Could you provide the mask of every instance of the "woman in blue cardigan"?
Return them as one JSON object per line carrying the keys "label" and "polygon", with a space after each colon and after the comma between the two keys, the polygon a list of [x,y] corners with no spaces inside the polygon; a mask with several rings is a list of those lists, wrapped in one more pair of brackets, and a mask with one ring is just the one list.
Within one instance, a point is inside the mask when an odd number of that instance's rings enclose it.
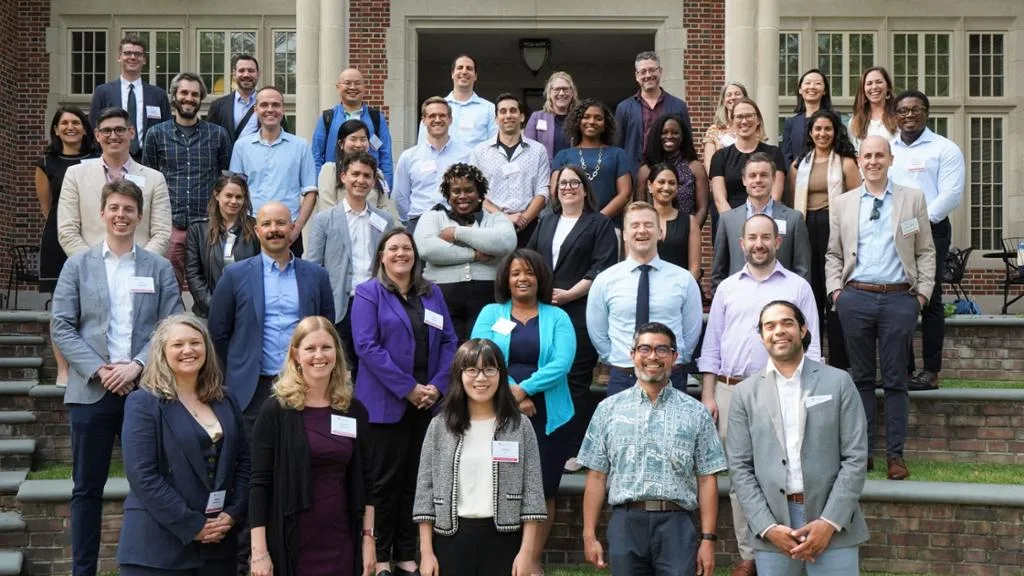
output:
{"label": "woman in blue cardigan", "polygon": [[568,424],[574,414],[567,376],[576,354],[575,330],[568,315],[561,309],[551,304],[553,289],[553,276],[540,254],[529,249],[518,249],[506,256],[500,263],[495,283],[496,304],[489,304],[479,313],[471,338],[486,338],[495,342],[508,360],[509,384],[521,411],[530,418],[539,446],[544,493],[547,507],[547,519],[538,529],[534,548],[536,565],[540,566],[540,558],[555,515],[555,501],[564,464],[568,455],[571,436]]}

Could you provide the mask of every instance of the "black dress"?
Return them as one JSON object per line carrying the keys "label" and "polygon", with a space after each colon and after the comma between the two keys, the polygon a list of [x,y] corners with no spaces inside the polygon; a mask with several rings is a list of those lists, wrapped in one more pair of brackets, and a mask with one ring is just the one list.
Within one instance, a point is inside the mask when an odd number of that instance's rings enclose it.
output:
{"label": "black dress", "polygon": [[39,291],[52,293],[67,257],[59,243],[57,233],[57,215],[59,198],[64,177],[68,168],[78,164],[84,159],[97,157],[96,153],[90,153],[75,155],[51,154],[47,153],[39,159],[34,165],[45,173],[49,183],[51,200],[46,222],[43,229],[40,243],[39,266]]}
{"label": "black dress", "polygon": [[658,254],[664,260],[682,268],[689,270],[688,262],[689,252],[690,217],[679,210],[677,217],[671,220],[666,221],[665,239],[658,241]]}

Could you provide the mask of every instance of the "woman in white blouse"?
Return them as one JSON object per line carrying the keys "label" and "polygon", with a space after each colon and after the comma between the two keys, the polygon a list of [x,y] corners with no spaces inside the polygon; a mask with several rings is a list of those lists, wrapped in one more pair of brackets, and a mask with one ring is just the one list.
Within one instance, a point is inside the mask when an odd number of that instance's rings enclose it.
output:
{"label": "woman in white blouse", "polygon": [[890,141],[900,134],[894,110],[893,82],[887,70],[880,66],[875,66],[863,71],[855,98],[853,114],[848,125],[850,137],[855,148],[859,150],[860,141],[871,135],[878,135]]}

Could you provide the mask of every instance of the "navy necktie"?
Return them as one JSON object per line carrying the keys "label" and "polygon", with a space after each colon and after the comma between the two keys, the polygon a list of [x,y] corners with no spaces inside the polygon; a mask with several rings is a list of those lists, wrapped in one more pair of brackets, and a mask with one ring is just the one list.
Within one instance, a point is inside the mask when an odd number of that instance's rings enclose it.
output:
{"label": "navy necktie", "polygon": [[640,275],[637,292],[637,297],[635,315],[635,330],[641,326],[649,322],[650,312],[650,288],[649,273],[652,267],[649,263],[638,266],[640,271]]}
{"label": "navy necktie", "polygon": [[133,152],[140,148],[140,139],[139,134],[140,128],[137,123],[137,106],[134,83],[130,83],[129,88],[126,110],[129,116],[129,126],[135,127],[135,136],[132,141],[131,148]]}

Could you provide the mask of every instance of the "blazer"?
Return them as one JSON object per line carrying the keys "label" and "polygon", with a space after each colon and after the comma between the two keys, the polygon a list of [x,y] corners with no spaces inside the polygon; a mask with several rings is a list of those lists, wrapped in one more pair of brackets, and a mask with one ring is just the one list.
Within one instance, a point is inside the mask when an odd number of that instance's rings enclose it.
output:
{"label": "blazer", "polygon": [[[340,203],[331,208],[314,215],[310,224],[303,258],[326,268],[333,290],[334,306],[336,318],[331,319],[336,323],[341,322],[346,316],[352,291],[350,271],[352,267],[352,246],[344,203]],[[367,262],[371,263],[376,256],[376,249],[382,235],[394,226],[394,221],[388,212],[376,208],[368,203],[367,207],[371,214],[369,252]],[[380,228],[375,227],[372,219],[376,215],[382,222]]]}
{"label": "blazer", "polygon": [[[360,360],[354,393],[367,407],[370,422],[374,424],[391,424],[399,421],[410,404],[405,397],[417,384],[413,377],[414,349],[415,344],[412,325],[398,295],[390,291],[375,278],[356,286],[351,320],[354,348]],[[432,283],[430,292],[420,297],[424,308],[442,316],[442,329],[428,325],[428,381],[418,384],[433,384],[445,395],[448,389],[450,365],[459,344],[441,289]]]}
{"label": "blazer", "polygon": [[[142,81],[144,107],[157,106],[160,113],[160,118],[151,118],[145,108],[143,110],[144,125],[141,133],[137,134],[139,142],[143,141],[145,133],[154,126],[164,121],[171,119],[171,109],[167,92],[157,86]],[[121,89],[121,78],[119,77],[111,81],[97,86],[93,93],[90,105],[89,114],[90,122],[95,129],[95,120],[103,109],[111,107],[122,108]]]}
{"label": "blazer", "polygon": [[[910,292],[929,299],[934,288],[936,264],[936,253],[923,192],[917,189],[892,184],[894,199],[892,222],[895,248],[911,286]],[[859,208],[863,186],[835,198],[829,211],[830,225],[830,236],[825,258],[826,293],[830,295],[845,286],[851,277],[856,263],[859,235]],[[902,222],[916,218],[919,230],[907,236],[902,235],[900,228]]]}
{"label": "blazer", "polygon": [[[527,379],[521,382],[515,382],[509,377],[510,384],[518,384],[529,396],[543,392],[547,414],[545,433],[549,435],[570,420],[575,413],[569,390],[567,376],[575,358],[576,350],[576,337],[573,324],[564,310],[552,305],[539,303],[539,316],[540,348],[537,370]],[[511,320],[511,301],[502,304],[498,303],[489,304],[480,311],[470,338],[487,338],[496,343],[506,359],[509,358],[511,334],[502,334],[492,329],[499,319]]]}
{"label": "blazer", "polygon": [[[823,517],[840,525],[842,530],[834,534],[829,545],[835,548],[855,546],[868,540],[868,529],[859,505],[859,501],[866,477],[868,433],[865,414],[856,386],[847,372],[804,358],[801,381],[802,395],[799,412],[802,443],[800,451],[804,491],[804,505],[807,522]],[[752,546],[758,550],[775,551],[774,545],[759,535],[775,523],[791,526],[786,496],[787,470],[785,463],[787,456],[779,398],[774,378],[766,368],[738,384],[732,397],[728,415],[727,454],[733,489],[753,535]],[[818,402],[808,406],[810,398],[815,398]]]}
{"label": "blazer", "polygon": [[[204,218],[190,223],[186,238],[186,260],[184,274],[194,301],[192,312],[203,318],[208,317],[210,304],[216,283],[222,275],[225,267],[223,248],[219,243],[215,246],[207,244],[207,235],[209,228],[209,218]],[[241,237],[240,227],[236,225],[235,230],[239,235],[232,247],[232,255],[236,263],[259,254],[261,250],[258,239],[255,235],[248,243]]]}
{"label": "blazer", "polygon": [[[715,289],[721,281],[742,269],[745,264],[745,258],[740,243],[742,228],[746,220],[746,203],[720,215],[718,227],[715,239],[712,263],[712,285]],[[785,233],[781,244],[777,252],[777,259],[782,266],[810,282],[811,254],[808,230],[803,215],[776,201],[772,208],[772,218],[785,222]]]}
{"label": "blazer", "polygon": [[[552,160],[554,155],[554,148],[556,124],[554,113],[541,110],[532,113],[527,122],[523,136],[540,142],[545,149],[547,153],[549,164]],[[546,130],[538,130],[537,125],[539,120],[544,120],[546,123]]]}
{"label": "blazer", "polygon": [[[235,133],[237,128],[234,118],[234,98],[237,91],[233,91],[212,101],[209,107],[205,120],[212,123],[219,125],[227,131],[231,141],[233,143],[237,140]],[[282,130],[289,131],[287,120],[282,118]],[[259,125],[258,116],[257,118],[257,128]]]}
{"label": "blazer", "polygon": [[[249,501],[250,451],[239,408],[230,395],[209,403],[224,430],[214,480],[210,481],[198,434],[204,434],[181,402],[163,400],[146,390],[135,390],[126,399],[121,442],[130,490],[124,504],[124,513],[117,553],[118,563],[139,565],[167,570],[177,570],[202,567],[207,559],[237,557],[237,535],[246,523]],[[210,493],[226,490],[224,511],[237,522],[219,544],[201,544],[193,540],[207,521],[206,508]]]}
{"label": "blazer", "polygon": [[[65,403],[91,404],[100,400],[107,392],[96,375],[97,371],[110,360],[106,335],[109,324],[109,291],[101,244],[69,258],[62,270],[53,295],[53,307],[51,317],[51,337],[70,364],[69,377],[64,396]],[[159,321],[171,315],[184,311],[175,274],[170,263],[161,256],[149,252],[136,245],[135,276],[153,278],[155,293],[133,293],[132,298],[132,332],[131,353],[134,360],[144,363],[148,360],[151,335]]]}
{"label": "blazer", "polygon": [[[106,236],[106,227],[100,216],[101,208],[101,190],[107,182],[102,159],[78,164],[67,169],[60,193],[60,200],[57,204],[57,230],[59,243],[69,257],[102,243]],[[135,242],[150,252],[163,255],[169,245],[172,228],[172,218],[168,190],[163,174],[132,160],[127,173],[145,181],[140,187],[143,193],[141,220],[135,232]]]}
{"label": "blazer", "polygon": [[[208,325],[217,355],[224,369],[226,387],[235,397],[241,409],[245,411],[251,401],[261,374],[265,304],[264,295],[263,258],[256,256],[227,267],[217,284],[211,301]],[[330,319],[335,316],[331,286],[326,270],[316,264],[295,258],[294,263],[299,300],[299,317],[322,316]]]}
{"label": "blazer", "polygon": [[787,166],[780,168],[786,173],[803,151],[806,135],[806,123],[807,117],[803,112],[799,112],[788,118],[784,122],[780,147]]}
{"label": "blazer", "polygon": [[[615,112],[615,145],[624,149],[635,167],[642,165],[644,145],[643,113],[639,99],[639,92],[621,101],[617,106]],[[659,114],[666,114],[675,113],[681,115],[689,130],[693,131],[687,105],[683,100],[670,94],[663,89],[663,108]]]}

